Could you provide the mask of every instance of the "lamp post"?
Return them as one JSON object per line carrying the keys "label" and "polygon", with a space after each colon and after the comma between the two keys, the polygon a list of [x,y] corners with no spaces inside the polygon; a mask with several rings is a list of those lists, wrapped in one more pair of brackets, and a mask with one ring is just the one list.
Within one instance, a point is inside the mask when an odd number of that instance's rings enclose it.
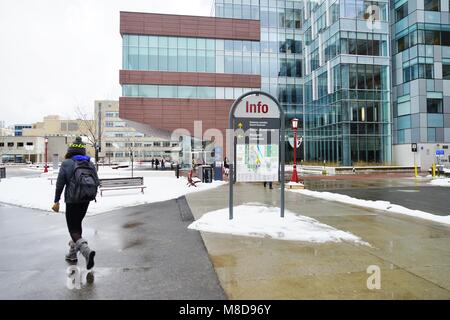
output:
{"label": "lamp post", "polygon": [[292,119],[292,126],[294,133],[294,163],[292,176],[291,178],[291,182],[297,183],[299,182],[297,170],[296,161],[297,151],[296,153],[297,147],[297,136],[298,120],[299,119],[296,118]]}
{"label": "lamp post", "polygon": [[44,173],[48,173],[48,163],[47,165],[48,159],[48,139],[49,138],[45,137],[45,162]]}

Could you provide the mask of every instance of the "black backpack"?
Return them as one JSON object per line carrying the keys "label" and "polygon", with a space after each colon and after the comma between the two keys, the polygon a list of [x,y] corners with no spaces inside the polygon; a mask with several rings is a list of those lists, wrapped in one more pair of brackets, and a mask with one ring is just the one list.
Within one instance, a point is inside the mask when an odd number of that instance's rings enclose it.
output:
{"label": "black backpack", "polygon": [[68,187],[68,194],[70,195],[70,199],[72,203],[82,203],[89,202],[93,200],[96,200],[97,190],[100,184],[95,168],[89,161],[78,160],[74,160],[75,163],[73,171],[72,177],[69,182]]}

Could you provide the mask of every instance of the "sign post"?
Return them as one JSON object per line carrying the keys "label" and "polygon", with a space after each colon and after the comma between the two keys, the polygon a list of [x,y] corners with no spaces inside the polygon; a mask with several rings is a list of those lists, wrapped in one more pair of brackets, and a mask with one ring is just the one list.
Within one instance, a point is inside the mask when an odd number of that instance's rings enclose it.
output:
{"label": "sign post", "polygon": [[230,111],[229,120],[230,136],[228,140],[230,153],[229,196],[229,218],[233,220],[233,188],[234,182],[268,182],[279,181],[281,185],[280,192],[280,201],[281,217],[284,217],[285,193],[284,178],[285,152],[285,127],[284,112],[276,98],[269,94],[262,91],[251,91],[239,97],[233,104]]}
{"label": "sign post", "polygon": [[417,143],[412,143],[411,146],[411,151],[413,152],[414,156],[414,167],[415,177],[418,177],[418,169],[416,161],[417,145]]}

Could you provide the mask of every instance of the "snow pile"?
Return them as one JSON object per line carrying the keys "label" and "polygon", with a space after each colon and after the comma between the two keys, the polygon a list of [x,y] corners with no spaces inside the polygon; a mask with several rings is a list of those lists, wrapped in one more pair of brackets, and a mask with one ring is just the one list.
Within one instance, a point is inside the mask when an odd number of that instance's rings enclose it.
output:
{"label": "snow pile", "polygon": [[450,178],[437,178],[439,179],[435,179],[430,182],[430,185],[437,186],[446,187],[450,187]]}
{"label": "snow pile", "polygon": [[[169,200],[174,199],[192,192],[202,191],[217,187],[225,183],[221,181],[215,181],[212,183],[198,183],[196,188],[187,186],[187,179],[183,177],[177,180],[173,171],[145,171],[143,172],[135,172],[134,176],[144,176],[144,183],[146,187],[143,195],[140,189],[105,191],[101,197],[99,193],[97,197],[97,202],[91,202],[88,212],[88,215],[96,214],[109,211],[120,208],[133,206]],[[50,173],[46,174],[42,174],[38,177],[19,177],[3,179],[0,183],[0,202],[19,206],[47,211],[51,211],[51,207],[53,203],[55,190],[55,180],[52,186],[48,178],[51,177],[56,178],[56,175]],[[99,178],[110,178],[131,177],[131,172],[126,170],[120,171],[107,168],[101,168],[99,174]],[[65,211],[64,198],[64,191],[61,201],[61,211]]]}
{"label": "snow pile", "polygon": [[450,224],[450,216],[440,216],[418,210],[409,209],[399,205],[392,204],[388,201],[384,201],[378,200],[377,201],[357,199],[349,196],[335,193],[325,192],[320,192],[303,189],[304,190],[290,190],[288,191],[299,193],[304,195],[318,198],[326,200],[339,202],[362,207],[373,209],[386,211],[398,214],[402,214],[424,219],[432,221],[446,224]]}
{"label": "snow pile", "polygon": [[219,233],[284,240],[314,242],[319,243],[348,241],[366,245],[370,245],[351,233],[338,230],[328,225],[323,224],[312,218],[295,214],[287,210],[285,212],[285,218],[280,218],[280,208],[246,204],[234,207],[234,219],[229,221],[229,213],[228,208],[210,212],[205,214],[198,220],[192,223],[188,228],[207,232]]}

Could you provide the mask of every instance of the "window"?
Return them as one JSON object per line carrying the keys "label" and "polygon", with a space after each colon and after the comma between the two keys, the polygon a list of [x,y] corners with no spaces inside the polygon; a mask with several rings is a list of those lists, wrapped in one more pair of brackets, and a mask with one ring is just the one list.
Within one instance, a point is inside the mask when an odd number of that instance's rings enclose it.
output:
{"label": "window", "polygon": [[29,146],[33,146],[34,145],[33,142],[27,142],[26,145]]}
{"label": "window", "polygon": [[[446,31],[441,31],[441,45],[446,46],[450,46],[450,32]],[[450,5],[450,0],[449,3]]]}
{"label": "window", "polygon": [[448,80],[450,80],[450,64],[443,64],[443,79]]}
{"label": "window", "polygon": [[408,4],[407,2],[395,10],[395,21],[397,22],[404,18],[408,15]]}
{"label": "window", "polygon": [[14,143],[12,142],[8,142],[7,145],[9,147],[14,147]]}
{"label": "window", "polygon": [[18,142],[17,145],[18,148],[23,147],[24,147],[24,143],[22,142]]}
{"label": "window", "polygon": [[424,31],[425,40],[425,44],[432,45],[440,45],[440,39],[441,35],[439,31],[435,31],[428,30]]}
{"label": "window", "polygon": [[430,113],[443,113],[443,103],[442,99],[427,99],[427,112]]}
{"label": "window", "polygon": [[429,11],[440,11],[440,0],[424,0],[424,10]]}
{"label": "window", "polygon": [[408,47],[409,49],[409,36],[407,35],[397,40],[397,52],[400,52],[406,50]]}
{"label": "window", "polygon": [[4,142],[0,142],[0,147],[4,147]]}

